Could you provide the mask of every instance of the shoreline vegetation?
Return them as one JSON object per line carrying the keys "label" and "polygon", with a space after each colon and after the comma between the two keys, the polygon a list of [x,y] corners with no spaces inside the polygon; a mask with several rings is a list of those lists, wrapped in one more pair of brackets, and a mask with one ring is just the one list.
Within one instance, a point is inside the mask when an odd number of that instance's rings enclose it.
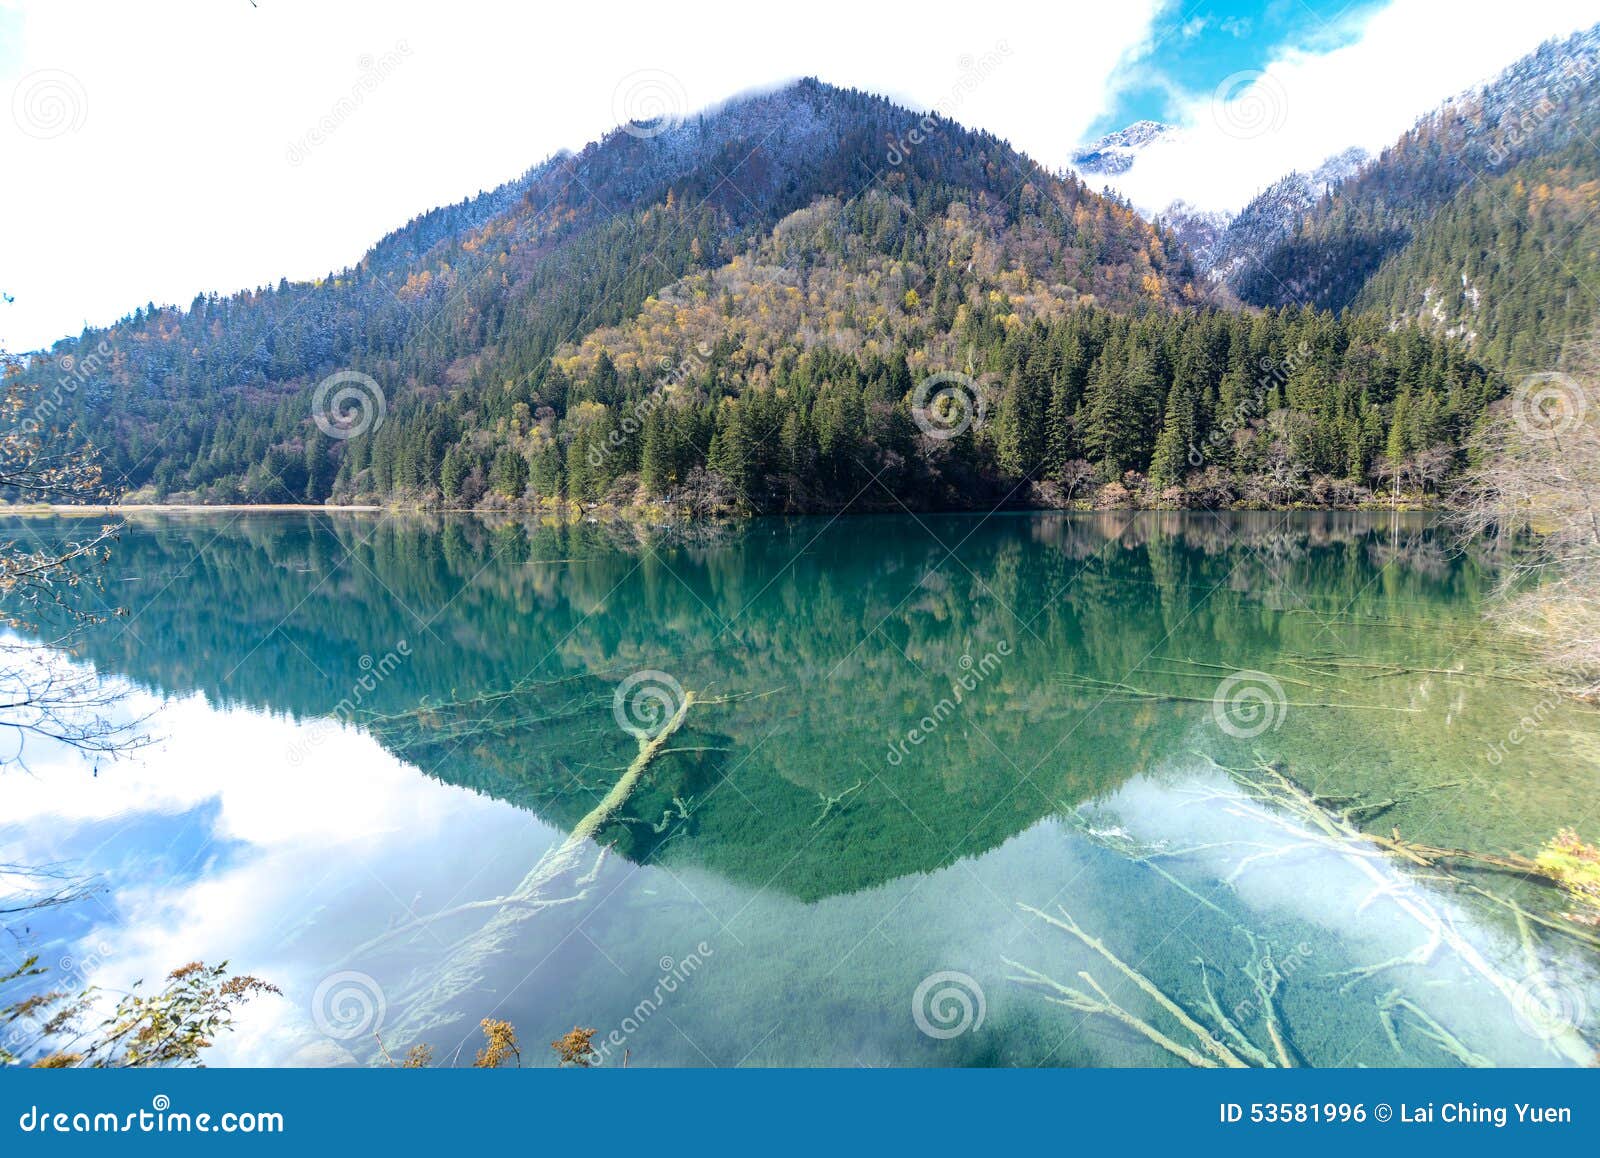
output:
{"label": "shoreline vegetation", "polygon": [[922,515],[1010,513],[1101,513],[1112,511],[1193,512],[1378,512],[1427,513],[1448,511],[1450,507],[1437,496],[1400,498],[1376,497],[1345,503],[1310,503],[1236,504],[1225,506],[1190,505],[1170,500],[1153,505],[1129,500],[1098,502],[1093,498],[1067,502],[1017,501],[999,506],[874,507],[857,510],[824,509],[788,512],[754,511],[734,506],[706,509],[673,501],[618,504],[614,503],[543,502],[535,504],[460,506],[412,502],[370,503],[237,503],[128,502],[0,504],[0,513],[12,516],[43,515],[58,516],[296,512],[457,514],[481,516],[540,516],[575,522],[588,516],[623,521],[658,521],[675,515],[690,519],[739,520],[775,517],[841,517],[853,514],[912,513]]}
{"label": "shoreline vegetation", "polygon": [[1528,544],[1524,549],[1507,553],[1499,596],[1490,613],[1506,632],[1530,640],[1572,697],[1600,705],[1600,336],[1581,344],[1567,359],[1568,371],[1532,376],[1512,398],[1492,406],[1471,445],[1473,463],[1454,516],[1462,537]]}

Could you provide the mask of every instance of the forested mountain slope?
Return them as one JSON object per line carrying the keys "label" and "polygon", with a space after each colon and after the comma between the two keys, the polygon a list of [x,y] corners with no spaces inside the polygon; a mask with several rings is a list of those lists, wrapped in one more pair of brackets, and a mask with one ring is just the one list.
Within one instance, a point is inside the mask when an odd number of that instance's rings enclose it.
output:
{"label": "forested mountain slope", "polygon": [[[790,214],[827,198],[859,217],[862,196],[898,215],[855,241],[852,257],[892,264],[919,247],[922,223],[964,216],[975,224],[971,244],[997,249],[999,264],[1022,269],[1056,299],[1135,309],[1184,301],[1190,272],[1180,246],[1124,206],[1043,170],[995,137],[906,111],[880,98],[807,80],[727,106],[656,134],[618,130],[576,156],[555,158],[499,190],[423,216],[378,244],[358,266],[315,282],[195,300],[187,310],[149,306],[106,330],[91,330],[32,361],[30,377],[56,388],[51,422],[77,422],[108,458],[107,476],[139,495],[222,501],[312,499],[354,490],[385,496],[438,494],[446,452],[459,443],[493,463],[497,437],[538,420],[565,419],[569,405],[604,399],[609,382],[550,381],[552,353],[591,330],[633,317],[654,292],[686,276],[719,269]],[[320,439],[310,411],[315,385],[328,375],[350,369],[371,376],[383,392],[386,414],[370,439]],[[923,289],[931,308],[948,314],[968,287],[957,268]]]}
{"label": "forested mountain slope", "polygon": [[1495,363],[1524,367],[1546,365],[1575,326],[1587,330],[1597,312],[1592,297],[1580,288],[1586,277],[1600,270],[1585,219],[1599,206],[1594,179],[1600,143],[1600,26],[1542,47],[1481,88],[1455,98],[1424,118],[1381,156],[1335,187],[1303,215],[1294,231],[1230,272],[1229,283],[1243,301],[1258,305],[1307,304],[1321,308],[1372,307],[1464,336]]}
{"label": "forested mountain slope", "polygon": [[1268,254],[1294,233],[1307,213],[1311,212],[1334,186],[1356,174],[1371,159],[1363,149],[1350,148],[1332,156],[1310,172],[1292,171],[1255,196],[1240,212],[1227,218],[1220,227],[1209,230],[1199,246],[1194,246],[1197,266],[1213,284],[1235,287],[1261,255]]}
{"label": "forested mountain slope", "polygon": [[106,455],[107,477],[128,498],[216,502],[360,500],[458,506],[673,499],[692,508],[785,511],[965,507],[1007,502],[1285,503],[1357,501],[1378,485],[1430,491],[1460,462],[1461,440],[1500,387],[1461,340],[1417,326],[1296,309],[1250,313],[1205,307],[1191,257],[1173,234],[1071,177],[1050,174],[997,138],[809,79],[659,131],[629,126],[486,195],[424,215],[379,243],[358,266],[318,281],[194,301],[188,310],[152,306],[31,359],[27,375],[44,388],[43,423],[61,430],[75,423]]}
{"label": "forested mountain slope", "polygon": [[1566,346],[1590,337],[1600,313],[1600,149],[1584,141],[1556,154],[1524,162],[1503,174],[1488,176],[1466,187],[1421,228],[1408,246],[1382,265],[1357,295],[1356,308],[1379,310],[1389,317],[1414,319],[1446,333],[1464,336],[1485,361],[1520,372],[1561,365]]}

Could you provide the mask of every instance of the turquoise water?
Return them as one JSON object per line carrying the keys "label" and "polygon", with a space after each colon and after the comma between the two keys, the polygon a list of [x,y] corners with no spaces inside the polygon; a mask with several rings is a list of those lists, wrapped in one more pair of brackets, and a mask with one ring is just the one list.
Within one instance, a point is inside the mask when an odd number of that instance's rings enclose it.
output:
{"label": "turquoise water", "polygon": [[[1502,874],[1405,872],[1339,823],[1442,846],[1531,853],[1565,824],[1591,829],[1600,761],[1593,713],[1558,702],[1520,678],[1523,658],[1485,626],[1480,610],[1494,577],[1421,519],[1342,514],[1116,514],[760,520],[741,527],[643,531],[588,523],[568,527],[390,514],[140,515],[117,544],[104,598],[128,611],[87,636],[78,657],[120,685],[154,744],[115,763],[44,751],[0,780],[0,862],[80,861],[104,875],[102,896],[33,923],[22,939],[66,975],[113,986],[198,958],[227,960],[284,988],[217,1049],[214,1063],[351,1064],[427,1041],[440,1061],[470,1060],[484,1016],[514,1023],[530,1065],[554,1060],[543,1044],[576,1025],[593,1027],[611,1065],[1188,1065],[1143,1029],[1205,1058],[1315,1065],[1570,1064],[1591,1056],[1600,1006],[1593,948],[1562,932],[1560,897]],[[686,696],[691,705],[615,810],[600,805]],[[21,534],[64,534],[61,521],[27,520]]]}

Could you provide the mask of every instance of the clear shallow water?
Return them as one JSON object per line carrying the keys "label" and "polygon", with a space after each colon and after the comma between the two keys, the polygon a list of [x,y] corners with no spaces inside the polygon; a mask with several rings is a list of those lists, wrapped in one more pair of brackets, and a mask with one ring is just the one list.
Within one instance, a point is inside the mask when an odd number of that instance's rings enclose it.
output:
{"label": "clear shallow water", "polygon": [[[1596,955],[1560,935],[1522,939],[1513,912],[1450,883],[1402,875],[1368,847],[1319,839],[1316,819],[1251,796],[1225,768],[1277,767],[1309,792],[1395,804],[1361,822],[1436,845],[1531,852],[1562,825],[1592,822],[1600,764],[1594,716],[1501,677],[1516,661],[1482,626],[1477,606],[1490,577],[1448,552],[1423,521],[1352,515],[1113,515],[777,520],[685,538],[411,516],[278,514],[137,518],[118,545],[107,597],[131,611],[87,639],[82,658],[131,686],[157,745],[99,770],[68,754],[30,753],[35,774],[0,779],[0,862],[81,861],[102,872],[110,889],[96,900],[31,923],[23,941],[69,975],[116,986],[196,958],[229,960],[284,987],[287,999],[254,1009],[215,1061],[314,1064],[373,1060],[375,1025],[392,1053],[426,1040],[442,1059],[472,1056],[480,1017],[512,1020],[536,1064],[550,1039],[580,1023],[632,1064],[1183,1064],[1129,1027],[1013,980],[1033,970],[1092,997],[1083,970],[1120,1006],[1177,1039],[1184,1031],[1105,957],[1029,908],[1082,929],[1225,1040],[1212,1008],[1273,1057],[1267,1013],[1297,1065],[1571,1064],[1596,1036]],[[616,782],[640,748],[614,693],[639,671],[634,697],[686,689],[700,699],[626,802],[554,878],[535,871]],[[1548,918],[1560,902],[1539,889],[1480,873],[1471,882]],[[1269,1002],[1259,995],[1265,959],[1281,978]]]}

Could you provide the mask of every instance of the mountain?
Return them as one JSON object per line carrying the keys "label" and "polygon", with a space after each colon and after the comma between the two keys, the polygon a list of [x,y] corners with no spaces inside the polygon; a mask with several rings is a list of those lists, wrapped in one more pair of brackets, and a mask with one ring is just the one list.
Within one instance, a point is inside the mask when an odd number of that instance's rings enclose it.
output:
{"label": "mountain", "polygon": [[1322,308],[1370,308],[1462,337],[1497,364],[1530,367],[1550,364],[1566,341],[1593,322],[1594,298],[1582,289],[1600,269],[1590,217],[1600,201],[1600,161],[1593,142],[1600,133],[1600,30],[1599,25],[1560,42],[1549,42],[1489,82],[1443,103],[1374,160],[1301,212],[1293,229],[1229,272],[1230,283],[1244,302],[1267,306],[1307,304]]}
{"label": "mountain", "polygon": [[[780,259],[810,279],[807,349],[884,358],[894,346],[936,346],[969,296],[980,309],[1005,299],[1020,323],[1088,301],[1123,310],[1184,300],[1190,275],[1182,249],[1125,206],[1049,173],[993,136],[907,111],[881,98],[809,80],[739,101],[654,135],[618,129],[575,156],[555,157],[502,188],[427,214],[378,243],[357,266],[312,282],[195,300],[188,310],[148,305],[117,324],[56,345],[51,354],[73,382],[56,418],[78,421],[108,456],[108,475],[142,497],[185,495],[209,501],[405,491],[438,484],[445,452],[457,442],[486,478],[499,468],[509,485],[549,454],[570,407],[619,406],[630,389],[653,382],[661,369],[603,361],[592,376],[573,382],[562,354],[591,330],[628,320],[681,278],[715,278],[723,295],[756,248],[804,240]],[[384,393],[384,428],[329,451],[307,420],[315,384],[346,369],[371,376]],[[730,351],[722,350],[696,376],[716,377]],[[33,376],[49,385],[61,376],[37,358]]]}
{"label": "mountain", "polygon": [[1206,210],[1180,199],[1172,202],[1159,216],[1158,221],[1172,231],[1192,255],[1198,272],[1208,275],[1213,263],[1212,256],[1232,220],[1232,214],[1222,210]]}
{"label": "mountain", "polygon": [[1381,265],[1356,296],[1354,306],[1401,320],[1419,322],[1447,335],[1460,335],[1486,360],[1520,374],[1562,364],[1567,346],[1590,338],[1600,314],[1595,287],[1600,284],[1600,164],[1593,146],[1584,142],[1550,156],[1525,161],[1504,174],[1473,183],[1419,228],[1407,247]]}
{"label": "mountain", "polygon": [[24,378],[43,393],[33,412],[54,435],[74,430],[100,448],[109,482],[131,501],[343,501],[525,508],[558,500],[623,506],[665,500],[680,510],[810,511],[989,507],[1004,503],[1351,503],[1380,483],[1426,492],[1460,462],[1459,444],[1500,387],[1457,341],[1421,326],[1295,310],[1256,315],[1214,307],[1180,236],[1069,175],[1052,174],[996,137],[859,92],[806,80],[667,126],[623,126],[574,155],[555,156],[500,188],[422,215],[375,245],[358,265],[317,280],[195,300],[187,310],[153,304],[30,358]]}
{"label": "mountain", "polygon": [[[1371,159],[1364,149],[1350,148],[1331,157],[1309,174],[1293,170],[1253,198],[1239,213],[1225,218],[1222,227],[1196,234],[1194,249],[1197,268],[1215,282],[1234,287],[1258,256],[1269,251],[1292,235],[1299,224],[1336,185],[1357,173]],[[1175,223],[1182,237],[1185,230]],[[1172,210],[1166,215],[1171,223]]]}
{"label": "mountain", "polygon": [[1141,152],[1152,144],[1171,137],[1179,131],[1176,127],[1146,118],[1106,135],[1073,151],[1070,156],[1070,163],[1080,172],[1088,174],[1121,174],[1133,166]]}

